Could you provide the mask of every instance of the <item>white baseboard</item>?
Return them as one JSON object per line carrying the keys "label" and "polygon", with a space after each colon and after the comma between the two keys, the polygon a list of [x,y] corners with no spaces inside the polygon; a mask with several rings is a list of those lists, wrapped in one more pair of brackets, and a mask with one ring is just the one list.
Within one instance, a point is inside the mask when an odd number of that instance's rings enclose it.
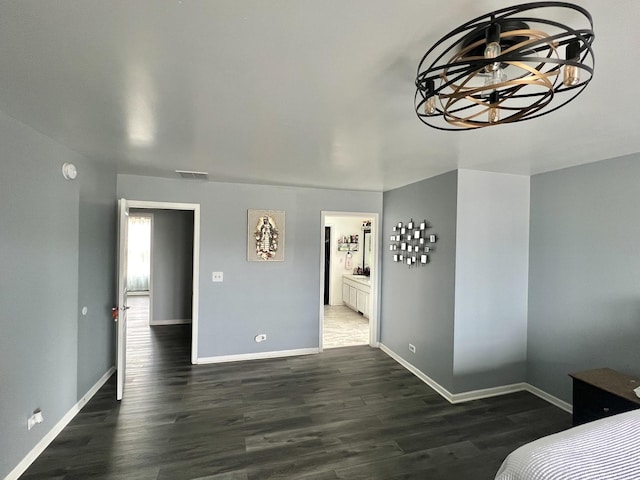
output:
{"label": "white baseboard", "polygon": [[521,391],[526,391],[569,413],[572,413],[572,405],[536,387],[525,382],[496,387],[453,394],[421,371],[398,355],[393,351],[381,343],[380,349],[433,389],[444,398],[448,401],[453,404],[497,396],[513,393]]}
{"label": "white baseboard", "polygon": [[307,349],[300,349],[280,351],[275,351],[255,353],[245,354],[239,354],[222,356],[208,357],[197,358],[197,364],[204,364],[221,363],[241,361],[254,360],[295,356],[315,354],[319,353],[319,348],[309,348]]}
{"label": "white baseboard", "polygon": [[452,404],[452,394],[447,390],[425,374],[420,370],[402,358],[384,344],[380,343],[380,349],[397,362],[421,380],[433,389],[444,398]]}
{"label": "white baseboard", "polygon": [[526,383],[517,383],[508,385],[476,390],[454,394],[452,396],[451,403],[459,403],[486,398],[494,397],[526,390]]}
{"label": "white baseboard", "polygon": [[191,319],[171,319],[167,320],[151,320],[149,323],[150,326],[173,325],[188,324],[189,324],[193,323]]}
{"label": "white baseboard", "polygon": [[527,383],[525,386],[525,390],[539,397],[557,407],[569,413],[573,413],[573,409],[572,405],[542,390],[534,386]]}
{"label": "white baseboard", "polygon": [[71,421],[77,414],[99,390],[115,372],[115,367],[111,367],[90,389],[62,418],[35,446],[24,458],[5,478],[5,480],[17,480]]}

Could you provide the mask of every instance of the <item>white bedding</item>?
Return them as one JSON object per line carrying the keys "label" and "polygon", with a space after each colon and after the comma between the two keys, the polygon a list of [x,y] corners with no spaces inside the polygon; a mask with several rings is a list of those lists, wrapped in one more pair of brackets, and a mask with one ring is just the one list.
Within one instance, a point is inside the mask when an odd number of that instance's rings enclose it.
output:
{"label": "white bedding", "polygon": [[582,425],[540,439],[525,445],[515,450],[505,459],[494,480],[621,480],[640,479],[640,409]]}

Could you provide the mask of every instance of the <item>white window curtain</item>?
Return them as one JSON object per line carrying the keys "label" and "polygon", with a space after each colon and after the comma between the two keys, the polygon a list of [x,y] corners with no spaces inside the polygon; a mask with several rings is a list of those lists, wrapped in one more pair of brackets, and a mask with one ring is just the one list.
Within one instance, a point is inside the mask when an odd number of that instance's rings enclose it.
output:
{"label": "white window curtain", "polygon": [[147,216],[129,216],[128,221],[128,247],[127,270],[127,290],[131,292],[148,292],[150,288],[150,253],[151,231],[151,217]]}

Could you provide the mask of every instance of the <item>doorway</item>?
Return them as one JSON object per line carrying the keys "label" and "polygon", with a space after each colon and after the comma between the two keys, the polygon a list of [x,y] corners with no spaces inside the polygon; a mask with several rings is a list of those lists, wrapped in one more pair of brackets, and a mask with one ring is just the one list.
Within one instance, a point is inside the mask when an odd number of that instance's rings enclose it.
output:
{"label": "doorway", "polygon": [[358,345],[378,346],[378,268],[378,253],[376,236],[378,229],[378,214],[362,212],[322,212],[322,231],[323,247],[321,253],[321,298],[319,338],[319,349]]}
{"label": "doorway", "polygon": [[[192,317],[193,219],[193,211],[168,209],[144,209],[130,208],[128,246],[128,268],[127,283],[129,295],[148,296],[149,325],[154,326],[162,325],[191,324]],[[145,229],[148,224],[150,231]]]}
{"label": "doorway", "polygon": [[[151,270],[152,258],[152,249],[153,213],[148,213],[144,210],[136,211],[131,208],[128,218],[127,259],[127,292],[129,297],[136,297],[136,308],[138,304],[147,303],[145,309],[149,309],[151,303],[150,298],[152,294],[152,274]],[[152,318],[150,312],[148,312],[149,319]],[[137,297],[150,297],[146,299]],[[128,305],[131,305],[131,299]]]}
{"label": "doorway", "polygon": [[[154,295],[154,290],[163,289],[157,279],[163,278],[172,284],[155,296],[167,300],[171,304],[176,297],[186,298],[183,303],[188,304],[191,327],[190,342],[191,363],[197,363],[198,313],[199,244],[200,226],[200,204],[191,204],[128,200],[119,199],[119,217],[118,294],[119,317],[117,319],[117,378],[116,399],[122,399],[124,392],[126,367],[127,363],[127,310],[135,303],[138,308],[132,320],[140,322],[140,316],[145,314],[145,306],[139,302],[128,303],[128,283],[129,225],[128,218],[132,216],[142,216],[154,212],[154,222],[157,226],[159,219],[158,212],[177,214],[184,212],[183,217],[189,219],[188,227],[166,230],[175,236],[176,232],[171,230],[189,230],[187,253],[176,263],[176,250],[172,249],[163,257],[168,257],[167,264],[178,265],[180,272],[153,271],[159,268],[151,263],[148,284],[147,318],[158,319],[158,313],[150,313],[159,308],[151,300]],[[177,315],[159,324],[187,323],[184,315]],[[157,250],[159,242],[154,242],[154,235],[151,235],[149,257],[154,258],[153,250]],[[180,289],[175,281],[180,274],[181,270],[183,279]],[[144,284],[139,291],[144,293]],[[184,232],[177,232],[180,236]]]}

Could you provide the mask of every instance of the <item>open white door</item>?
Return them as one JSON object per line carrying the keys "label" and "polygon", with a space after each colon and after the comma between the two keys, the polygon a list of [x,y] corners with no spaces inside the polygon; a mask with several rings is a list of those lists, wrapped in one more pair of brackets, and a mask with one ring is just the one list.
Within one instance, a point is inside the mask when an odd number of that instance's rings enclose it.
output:
{"label": "open white door", "polygon": [[116,399],[120,401],[123,397],[125,381],[126,355],[127,312],[128,308],[127,303],[127,264],[128,220],[129,210],[126,199],[120,199],[118,205],[118,215],[119,219],[118,234],[118,278],[117,285],[118,305],[117,327],[116,366],[117,370],[116,379],[117,383],[116,392]]}

